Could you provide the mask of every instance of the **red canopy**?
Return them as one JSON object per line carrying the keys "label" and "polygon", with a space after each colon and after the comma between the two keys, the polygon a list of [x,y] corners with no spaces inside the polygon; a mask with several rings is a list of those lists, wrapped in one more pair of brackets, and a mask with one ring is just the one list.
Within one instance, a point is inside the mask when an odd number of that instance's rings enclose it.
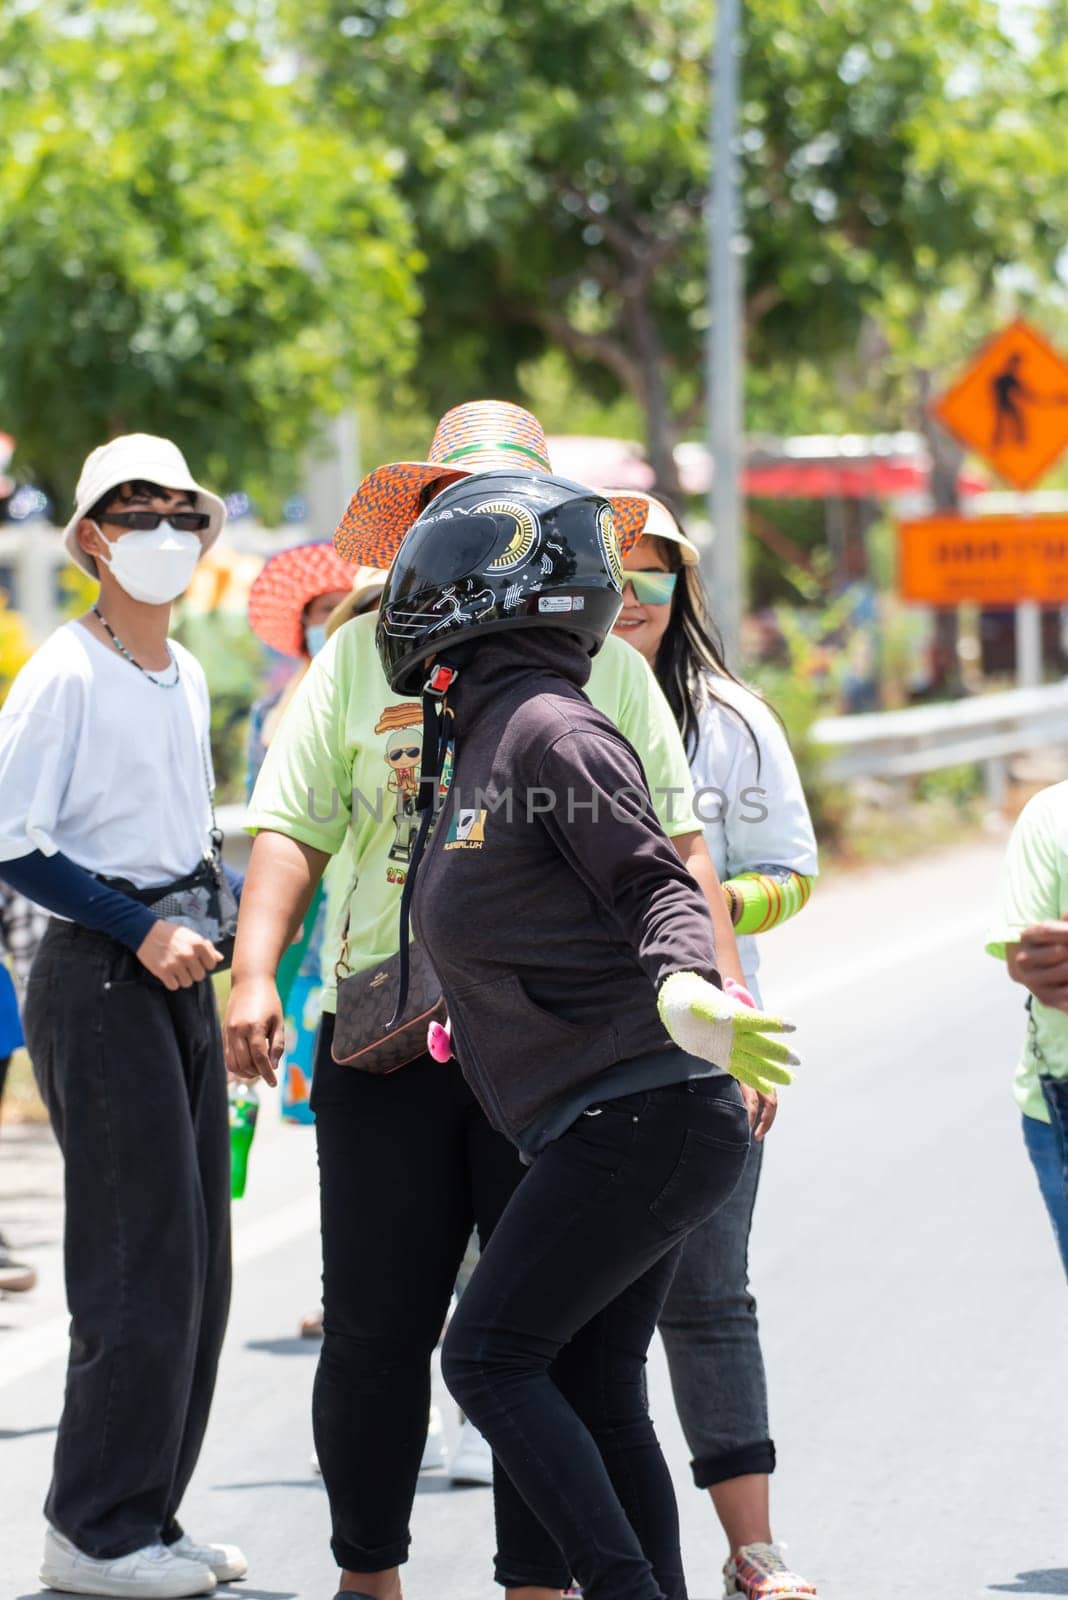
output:
{"label": "red canopy", "polygon": [[[798,436],[781,439],[750,439],[742,475],[742,488],[747,495],[770,498],[853,499],[884,499],[925,494],[929,488],[930,462],[924,439],[915,433],[899,433],[873,436],[852,435]],[[688,494],[706,493],[710,482],[710,455],[703,442],[681,444],[675,453],[682,486]],[[985,491],[986,480],[972,473],[961,472],[959,490],[966,495]]]}
{"label": "red canopy", "polygon": [[[914,459],[894,457],[861,461],[806,461],[788,460],[745,467],[743,485],[746,495],[772,498],[840,498],[885,499],[927,493],[929,477],[927,465]],[[987,484],[973,474],[962,473],[958,481],[960,494],[969,495],[985,491]]]}
{"label": "red canopy", "polygon": [[[898,433],[885,435],[801,436],[779,440],[759,439],[750,440],[742,480],[745,495],[772,498],[841,498],[886,499],[926,493],[929,487],[929,458],[921,435]],[[652,489],[653,473],[640,446],[632,441],[604,437],[554,436],[548,440],[554,472],[599,487]],[[684,492],[696,495],[708,492],[710,456],[704,443],[690,442],[677,446],[675,458]],[[983,477],[963,471],[958,482],[962,496],[984,492],[988,486]]]}

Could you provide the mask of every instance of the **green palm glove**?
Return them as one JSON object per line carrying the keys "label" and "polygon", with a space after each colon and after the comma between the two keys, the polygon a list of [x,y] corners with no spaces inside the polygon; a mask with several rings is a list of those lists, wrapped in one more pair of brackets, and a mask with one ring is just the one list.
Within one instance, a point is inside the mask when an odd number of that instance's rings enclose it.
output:
{"label": "green palm glove", "polygon": [[765,1035],[795,1031],[793,1023],[756,1011],[693,972],[672,973],[659,988],[658,1009],[662,1022],[673,1040],[681,1049],[721,1067],[741,1082],[766,1095],[774,1092],[777,1085],[792,1083],[791,1066],[799,1065],[799,1059],[783,1044]]}

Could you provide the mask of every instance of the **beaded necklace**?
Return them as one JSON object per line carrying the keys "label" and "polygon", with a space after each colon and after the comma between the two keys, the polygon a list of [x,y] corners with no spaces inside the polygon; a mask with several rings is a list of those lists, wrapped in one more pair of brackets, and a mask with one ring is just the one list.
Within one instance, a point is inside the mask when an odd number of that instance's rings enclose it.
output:
{"label": "beaded necklace", "polygon": [[117,636],[98,606],[94,605],[91,610],[106,631],[117,650],[131,664],[153,685],[163,690],[171,690],[178,686],[180,679],[180,667],[177,659],[172,653],[168,643],[167,650],[169,662],[175,668],[175,678],[169,682],[162,681],[143,668]]}

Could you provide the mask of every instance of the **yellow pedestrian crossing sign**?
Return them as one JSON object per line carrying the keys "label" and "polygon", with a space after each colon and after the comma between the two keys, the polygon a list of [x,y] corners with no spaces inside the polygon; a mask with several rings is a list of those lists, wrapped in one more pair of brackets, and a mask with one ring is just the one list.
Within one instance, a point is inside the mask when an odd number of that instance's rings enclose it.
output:
{"label": "yellow pedestrian crossing sign", "polygon": [[1031,488],[1053,466],[1068,445],[1068,362],[1035,328],[1018,319],[987,343],[960,378],[932,404],[932,412],[965,446],[984,458],[999,476],[1021,491]]}

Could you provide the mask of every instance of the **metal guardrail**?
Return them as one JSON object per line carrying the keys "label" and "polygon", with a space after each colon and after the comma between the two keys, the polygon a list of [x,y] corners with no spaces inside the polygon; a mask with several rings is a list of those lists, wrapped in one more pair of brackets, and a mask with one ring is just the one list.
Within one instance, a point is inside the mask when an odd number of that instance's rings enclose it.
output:
{"label": "metal guardrail", "polygon": [[860,777],[905,778],[957,765],[976,762],[984,765],[988,792],[995,801],[1003,794],[1009,757],[1068,741],[1068,684],[1067,680],[1047,687],[1006,691],[954,702],[887,712],[823,718],[812,726],[812,740],[825,751],[825,770],[829,778],[842,781]]}

